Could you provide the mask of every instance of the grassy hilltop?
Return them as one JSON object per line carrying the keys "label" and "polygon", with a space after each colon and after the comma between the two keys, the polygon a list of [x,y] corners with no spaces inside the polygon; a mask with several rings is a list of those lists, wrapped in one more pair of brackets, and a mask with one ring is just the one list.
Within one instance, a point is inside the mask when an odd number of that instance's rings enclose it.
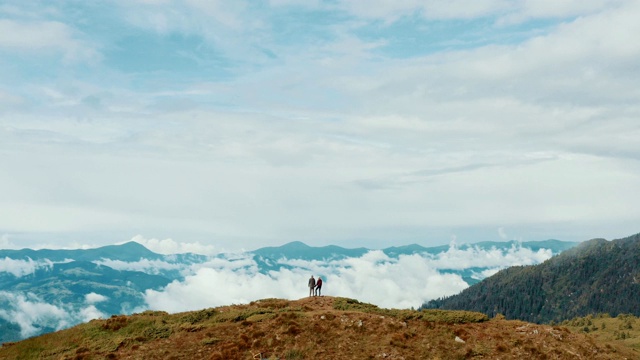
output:
{"label": "grassy hilltop", "polygon": [[333,297],[313,297],[292,301],[277,299],[265,299],[245,305],[233,305],[175,314],[149,311],[129,316],[116,316],[102,320],[96,320],[67,329],[14,343],[6,343],[0,349],[0,359],[274,359],[564,359],[632,359],[640,356],[635,350],[610,342],[604,342],[584,333],[572,332],[566,327],[541,325],[499,318],[489,319],[484,314],[464,311],[426,310],[421,311],[384,309],[352,299]]}

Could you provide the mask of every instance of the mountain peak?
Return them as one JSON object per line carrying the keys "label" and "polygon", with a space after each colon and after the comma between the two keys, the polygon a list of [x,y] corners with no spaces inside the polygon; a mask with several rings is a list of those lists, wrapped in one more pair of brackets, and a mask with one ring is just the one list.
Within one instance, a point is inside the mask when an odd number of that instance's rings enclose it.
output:
{"label": "mountain peak", "polygon": [[313,247],[299,241],[294,241],[278,247],[267,247],[258,249],[251,252],[256,255],[276,260],[281,258],[311,260],[327,259],[360,256],[366,253],[367,249],[346,249],[338,246],[332,245],[321,247]]}
{"label": "mountain peak", "polygon": [[290,242],[279,247],[282,248],[287,248],[294,249],[292,248],[299,249],[307,249],[311,248],[310,246],[300,241],[292,241],[294,242]]}
{"label": "mountain peak", "polygon": [[93,250],[93,256],[112,259],[116,259],[124,261],[137,261],[143,258],[152,259],[157,259],[162,258],[162,255],[156,253],[150,250],[141,244],[134,241],[130,241],[122,244],[105,246]]}
{"label": "mountain peak", "polygon": [[131,250],[153,252],[147,248],[143,245],[135,241],[131,241],[120,244],[113,245],[122,249]]}

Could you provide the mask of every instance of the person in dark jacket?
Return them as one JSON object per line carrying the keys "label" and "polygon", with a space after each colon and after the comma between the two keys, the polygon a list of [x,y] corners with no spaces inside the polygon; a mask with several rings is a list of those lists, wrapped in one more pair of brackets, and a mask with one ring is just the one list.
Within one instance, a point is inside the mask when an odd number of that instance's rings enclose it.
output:
{"label": "person in dark jacket", "polygon": [[316,282],[313,276],[311,276],[308,282],[309,292],[309,296],[313,296],[315,292],[314,290],[316,285]]}
{"label": "person in dark jacket", "polygon": [[318,276],[318,278],[316,282],[315,295],[317,296],[321,296],[321,290],[323,281],[322,280],[320,276]]}

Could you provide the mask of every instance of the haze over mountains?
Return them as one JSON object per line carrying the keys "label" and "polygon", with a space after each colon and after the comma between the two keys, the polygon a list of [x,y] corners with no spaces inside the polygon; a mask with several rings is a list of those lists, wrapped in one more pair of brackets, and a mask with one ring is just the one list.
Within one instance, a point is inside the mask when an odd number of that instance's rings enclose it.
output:
{"label": "haze over mountains", "polygon": [[193,254],[160,255],[135,242],[84,250],[0,250],[0,342],[11,341],[63,328],[95,318],[153,309],[172,312],[192,310],[235,303],[246,303],[256,299],[271,297],[296,299],[306,295],[306,281],[311,274],[324,276],[325,284],[324,291],[330,294],[357,298],[383,306],[401,308],[417,307],[425,301],[446,295],[454,294],[505,267],[540,263],[553,255],[572,247],[578,243],[550,240],[538,242],[487,242],[426,248],[419,245],[412,245],[373,250],[363,248],[347,249],[337,246],[311,247],[297,241],[278,247],[268,247],[245,253],[208,256]]}

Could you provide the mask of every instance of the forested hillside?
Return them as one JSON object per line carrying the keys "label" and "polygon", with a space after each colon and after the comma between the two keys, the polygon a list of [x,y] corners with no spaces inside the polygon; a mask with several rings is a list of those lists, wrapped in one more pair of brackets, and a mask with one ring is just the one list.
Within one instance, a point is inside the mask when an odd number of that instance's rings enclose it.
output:
{"label": "forested hillside", "polygon": [[503,270],[454,296],[431,301],[422,307],[426,308],[461,309],[483,312],[491,317],[501,312],[507,319],[519,319],[539,323],[562,320],[590,314],[607,313],[613,316],[622,313],[640,315],[640,233],[630,237],[611,241],[596,239],[587,241],[552,258],[539,265],[512,267]]}

